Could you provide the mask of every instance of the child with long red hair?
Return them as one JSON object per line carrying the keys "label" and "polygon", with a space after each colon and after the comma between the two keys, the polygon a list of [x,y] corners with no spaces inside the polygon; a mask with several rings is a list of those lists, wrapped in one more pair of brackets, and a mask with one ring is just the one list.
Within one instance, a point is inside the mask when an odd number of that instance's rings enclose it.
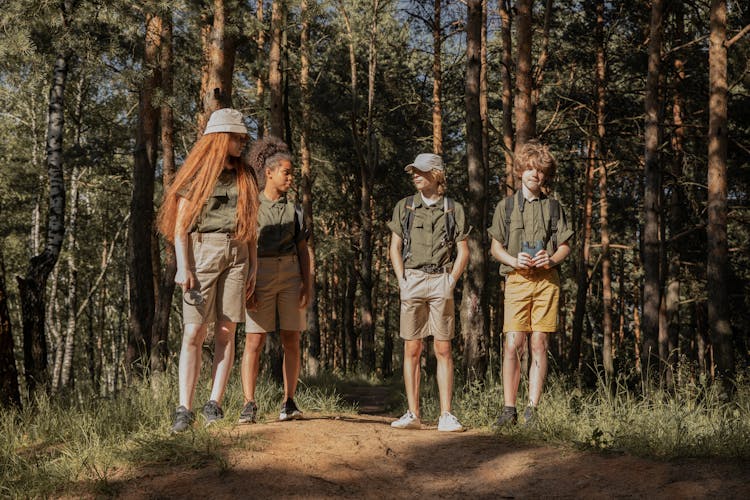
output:
{"label": "child with long red hair", "polygon": [[184,328],[179,364],[179,405],[175,411],[171,432],[175,433],[187,430],[194,421],[193,400],[201,365],[201,350],[210,323],[215,325],[212,395],[201,411],[208,425],[224,417],[221,404],[234,360],[235,324],[244,320],[246,286],[252,288],[254,281],[251,270],[256,256],[258,190],[254,175],[241,159],[242,150],[249,136],[240,112],[232,109],[221,109],[212,113],[203,135],[190,152],[165,195],[158,219],[159,230],[175,247],[177,269],[175,281],[183,290],[183,318]]}

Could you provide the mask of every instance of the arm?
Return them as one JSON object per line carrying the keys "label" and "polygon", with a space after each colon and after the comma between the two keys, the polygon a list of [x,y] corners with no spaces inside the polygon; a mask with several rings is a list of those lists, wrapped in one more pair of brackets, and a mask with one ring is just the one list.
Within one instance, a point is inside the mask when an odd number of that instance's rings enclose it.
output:
{"label": "arm", "polygon": [[185,226],[184,221],[186,217],[187,203],[186,198],[179,197],[178,208],[175,226],[174,241],[176,264],[177,270],[175,276],[175,283],[181,286],[183,292],[193,288],[195,284],[195,278],[190,267],[188,250],[190,243],[190,239],[184,228]]}
{"label": "arm", "polygon": [[392,232],[389,250],[389,255],[395,273],[399,283],[404,279],[404,266],[402,254],[403,239],[395,233]]}
{"label": "arm", "polygon": [[539,251],[533,260],[533,264],[535,267],[548,269],[560,264],[565,258],[567,258],[571,251],[567,241],[559,245],[555,253],[550,257],[544,249]]}
{"label": "arm", "polygon": [[455,284],[463,273],[469,261],[469,252],[467,240],[465,239],[456,243],[457,254],[451,271],[451,275]]}
{"label": "arm", "polygon": [[517,257],[515,257],[508,253],[505,248],[497,239],[493,238],[491,245],[491,255],[500,262],[515,269],[528,269],[533,263],[531,256],[523,252],[519,253]]}
{"label": "arm", "polygon": [[246,307],[251,308],[254,303],[254,297],[257,274],[258,263],[257,254],[257,239],[248,242],[249,271],[246,283],[245,296],[245,301]]}
{"label": "arm", "polygon": [[302,286],[300,292],[299,304],[300,308],[306,308],[312,295],[312,290],[313,282],[312,278],[313,274],[313,257],[311,249],[308,246],[306,240],[302,240],[297,243],[297,253],[299,257],[299,262],[302,279]]}

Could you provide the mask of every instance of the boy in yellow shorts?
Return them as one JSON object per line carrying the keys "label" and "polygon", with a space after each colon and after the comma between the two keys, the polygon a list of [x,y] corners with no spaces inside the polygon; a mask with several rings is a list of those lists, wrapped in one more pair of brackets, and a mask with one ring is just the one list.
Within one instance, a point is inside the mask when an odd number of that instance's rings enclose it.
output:
{"label": "boy in yellow shorts", "polygon": [[489,234],[492,238],[491,253],[501,264],[500,273],[506,277],[503,330],[506,335],[503,363],[504,410],[495,424],[500,427],[517,423],[516,399],[520,378],[520,359],[526,347],[527,336],[531,336],[531,364],[529,378],[529,402],[524,414],[527,425],[534,425],[536,418],[536,408],[539,402],[547,372],[548,334],[556,332],[560,286],[558,266],[570,253],[569,239],[574,235],[568,224],[564,209],[558,201],[545,195],[541,189],[555,177],[556,163],[548,148],[537,141],[529,141],[520,148],[514,160],[514,174],[521,179],[521,187],[515,194],[500,201],[495,210]]}

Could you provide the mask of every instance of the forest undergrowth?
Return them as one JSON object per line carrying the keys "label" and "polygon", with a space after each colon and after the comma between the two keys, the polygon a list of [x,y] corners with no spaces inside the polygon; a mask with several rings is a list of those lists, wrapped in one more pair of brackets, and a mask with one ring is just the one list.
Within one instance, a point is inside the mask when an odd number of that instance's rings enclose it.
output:
{"label": "forest undergrowth", "polygon": [[[219,471],[231,469],[226,448],[255,450],[262,445],[259,438],[237,429],[235,417],[242,407],[242,393],[238,378],[231,380],[223,406],[227,418],[209,430],[197,423],[192,432],[170,437],[168,430],[176,392],[176,373],[171,373],[160,382],[139,382],[109,400],[78,392],[36,397],[25,402],[23,410],[0,410],[0,497],[38,497],[79,492],[80,487],[98,494],[116,494],[116,478],[141,467],[178,466],[182,468],[218,467]],[[529,444],[554,444],[611,453],[628,453],[661,459],[696,457],[750,460],[750,392],[745,374],[739,381],[733,399],[724,401],[717,387],[688,382],[670,391],[643,385],[637,392],[624,383],[624,376],[608,385],[602,379],[594,390],[582,388],[571,379],[551,375],[540,406],[538,426],[530,430],[521,425],[501,431],[504,439]],[[343,377],[329,374],[301,381],[295,400],[306,413],[327,416],[356,414],[358,406],[345,402],[341,395],[347,387],[376,385],[378,381],[361,377]],[[503,406],[501,381],[490,378],[487,382],[455,384],[454,412],[466,427],[490,434],[499,432],[491,427]],[[275,420],[282,396],[281,387],[266,378],[260,381],[256,395],[262,422]],[[439,410],[436,385],[432,377],[425,377],[422,393],[422,420],[436,422]],[[394,417],[407,407],[400,379],[395,377],[387,383],[391,394],[386,408]],[[198,410],[209,394],[205,384],[199,388],[196,400]],[[519,393],[519,406],[527,394]]]}

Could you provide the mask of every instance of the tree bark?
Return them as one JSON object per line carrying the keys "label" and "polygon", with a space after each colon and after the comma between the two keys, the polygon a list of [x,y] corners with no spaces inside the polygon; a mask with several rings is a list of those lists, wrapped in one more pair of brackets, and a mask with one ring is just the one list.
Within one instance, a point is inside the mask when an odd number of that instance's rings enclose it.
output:
{"label": "tree bark", "polygon": [[441,8],[442,0],[434,0],[432,33],[433,37],[433,100],[432,115],[433,137],[433,152],[441,156],[443,152],[442,113],[442,65],[441,61],[442,53],[442,41]]}
{"label": "tree bark", "polygon": [[[172,104],[174,79],[173,74],[173,52],[172,33],[173,27],[172,16],[171,12],[165,12],[162,23],[160,54],[160,71],[163,100],[160,105],[162,164],[162,178],[163,192],[166,192],[171,184],[175,174],[174,129],[174,120]],[[174,246],[169,241],[163,240],[164,246],[164,257],[163,268],[159,274],[159,282],[157,287],[154,324],[151,334],[150,368],[152,375],[166,371],[169,352],[168,346],[169,322],[175,285],[174,279],[176,272],[176,260]]]}
{"label": "tree bark", "polygon": [[658,344],[660,293],[660,254],[659,221],[661,180],[658,148],[660,140],[659,101],[659,83],[663,20],[663,0],[652,0],[648,56],[648,71],[646,85],[645,108],[644,200],[643,254],[644,281],[643,302],[643,346],[644,366],[655,369],[658,358]]}
{"label": "tree bark", "polygon": [[536,136],[536,127],[533,106],[532,93],[533,89],[532,70],[532,16],[533,0],[518,0],[516,4],[517,14],[517,31],[518,49],[516,73],[516,85],[517,89],[515,106],[516,126],[516,148]]}
{"label": "tree bark", "polygon": [[469,186],[469,201],[467,205],[467,221],[474,229],[469,235],[468,240],[470,259],[467,272],[464,279],[463,302],[461,309],[461,327],[464,339],[464,369],[468,380],[483,379],[487,367],[488,307],[486,283],[487,275],[486,231],[481,230],[487,226],[487,181],[483,164],[482,125],[480,107],[481,40],[482,20],[482,0],[469,0],[467,4],[467,22],[466,26],[467,58],[465,93],[467,157],[467,167]]}
{"label": "tree bark", "polygon": [[146,16],[146,40],[143,66],[146,73],[140,89],[138,126],[134,156],[133,188],[130,209],[128,248],[130,287],[129,294],[130,300],[128,338],[125,362],[126,372],[129,380],[134,374],[141,377],[149,356],[155,308],[154,269],[152,249],[154,213],[153,205],[158,123],[158,111],[152,103],[158,83],[158,58],[161,33],[161,18],[149,12]]}
{"label": "tree bark", "polygon": [[502,130],[503,138],[505,165],[505,187],[504,191],[506,196],[512,195],[515,187],[515,178],[513,172],[513,152],[514,148],[513,139],[514,134],[513,127],[513,89],[511,76],[513,63],[512,56],[512,42],[511,29],[512,21],[510,4],[509,0],[499,0],[499,7],[502,24],[501,28],[502,50],[501,78],[502,84],[502,106],[503,126]]}
{"label": "tree bark", "polygon": [[0,406],[5,408],[13,406],[20,410],[22,405],[20,395],[17,370],[14,352],[14,344],[12,334],[12,326],[9,312],[5,280],[5,274],[4,255],[2,249],[2,245],[0,245]]}
{"label": "tree bark", "polygon": [[[63,165],[64,107],[64,91],[69,70],[67,53],[61,52],[57,54],[53,68],[53,77],[49,95],[49,104],[47,134],[46,159],[49,181],[49,200],[47,234],[44,250],[30,260],[25,277],[17,277],[22,311],[25,377],[27,390],[31,395],[38,386],[46,386],[49,381],[47,366],[47,343],[44,329],[45,315],[44,294],[48,277],[57,262],[64,238],[65,192]],[[71,9],[71,2],[67,0],[62,4],[63,23],[67,26],[67,16]]]}
{"label": "tree bark", "polygon": [[716,372],[728,390],[734,376],[734,355],[732,337],[732,330],[729,318],[727,281],[728,269],[727,214],[727,122],[728,106],[726,28],[727,20],[727,0],[712,0],[710,14],[709,75],[708,185],[708,222],[707,231],[708,247],[707,272],[708,321],[712,346],[716,364]]}
{"label": "tree bark", "polygon": [[269,57],[269,75],[268,79],[270,98],[270,131],[271,135],[281,138],[284,134],[283,98],[282,91],[281,54],[283,32],[286,22],[286,7],[285,0],[273,0],[271,24],[271,43]]}
{"label": "tree bark", "polygon": [[265,52],[265,37],[266,35],[264,23],[264,0],[257,0],[256,17],[260,27],[256,36],[257,51],[256,56],[256,97],[258,105],[260,109],[260,115],[257,120],[258,138],[263,138],[266,128],[267,115],[265,107],[265,79],[266,72],[263,63],[266,59]]}
{"label": "tree bark", "polygon": [[[312,260],[313,278],[315,281],[315,235],[313,229],[313,202],[312,185],[313,181],[311,165],[310,134],[311,111],[309,74],[310,70],[310,41],[309,37],[310,11],[310,2],[314,8],[316,4],[315,0],[301,0],[301,7],[300,61],[301,65],[300,81],[302,117],[301,123],[300,144],[302,184],[302,203],[304,214],[305,224],[311,231],[308,241],[308,247]],[[318,374],[321,362],[320,358],[321,350],[320,325],[318,318],[319,307],[316,289],[313,285],[310,300],[311,304],[307,312],[307,337],[308,341],[307,360],[307,373],[314,376]]]}
{"label": "tree bark", "polygon": [[213,19],[211,28],[204,40],[207,45],[204,49],[204,53],[207,58],[204,70],[201,100],[202,104],[202,112],[198,119],[198,135],[201,135],[212,112],[219,109],[232,107],[232,81],[236,52],[237,41],[231,30],[226,28],[235,9],[224,0],[213,0]]}
{"label": "tree bark", "polygon": [[605,373],[610,379],[614,374],[614,355],[612,309],[611,262],[609,247],[607,178],[607,157],[604,139],[606,130],[605,125],[606,116],[605,112],[606,96],[607,90],[604,27],[604,0],[597,0],[596,7],[596,37],[597,41],[596,58],[596,118],[597,128],[596,139],[599,145],[599,176],[600,230],[602,258],[601,262],[602,280],[602,305],[603,309],[602,324],[603,343],[602,348],[602,360]]}

